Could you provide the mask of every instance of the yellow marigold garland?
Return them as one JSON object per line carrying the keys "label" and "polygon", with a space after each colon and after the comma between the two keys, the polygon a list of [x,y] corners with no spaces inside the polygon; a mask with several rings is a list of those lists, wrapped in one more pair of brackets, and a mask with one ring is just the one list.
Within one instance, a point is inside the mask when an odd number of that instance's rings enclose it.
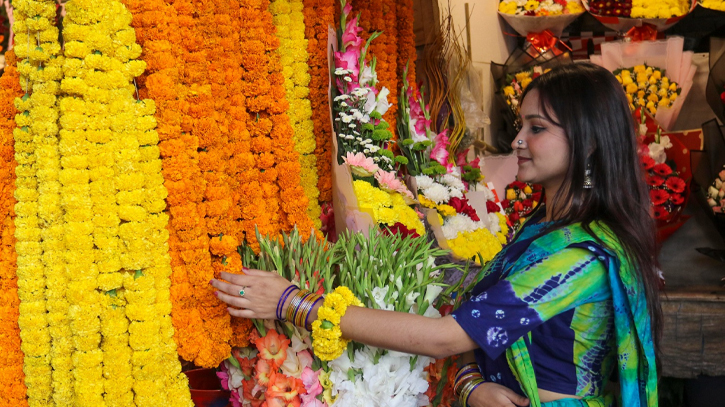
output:
{"label": "yellow marigold garland", "polygon": [[[38,406],[67,401],[67,395],[54,395],[54,388],[66,393],[72,390],[70,343],[51,347],[51,337],[58,338],[65,334],[67,313],[68,309],[63,300],[65,286],[63,223],[60,198],[57,110],[56,97],[59,91],[59,69],[63,61],[55,23],[55,1],[20,0],[14,3],[16,20],[14,27],[21,87],[31,95],[15,101],[19,112],[15,119],[18,128],[14,131],[17,167],[17,175],[15,196],[17,200],[15,225],[18,281],[20,335],[22,340],[21,348],[25,355],[24,363],[25,381],[29,405]],[[51,358],[51,350],[58,358]]]}
{"label": "yellow marigold garland", "polygon": [[482,257],[484,264],[490,261],[502,249],[502,245],[499,239],[495,236],[486,228],[482,228],[474,231],[464,231],[459,233],[456,238],[448,241],[449,246],[454,254],[461,258],[466,259],[474,258],[477,264],[479,262],[478,254]]}
{"label": "yellow marigold garland", "polygon": [[343,338],[340,326],[341,319],[345,314],[349,306],[355,306],[362,307],[364,306],[360,300],[354,296],[350,289],[344,286],[339,286],[333,292],[326,295],[323,304],[319,309],[317,318],[312,324],[313,349],[316,356],[324,361],[331,361],[342,355],[350,341]]}
{"label": "yellow marigold garland", "polygon": [[14,195],[17,163],[14,156],[14,147],[13,130],[16,126],[14,118],[17,111],[14,105],[15,98],[22,96],[14,51],[5,53],[6,65],[4,73],[0,79],[0,328],[3,333],[0,337],[0,388],[4,389],[0,394],[0,405],[17,406],[27,406],[26,392],[23,369],[23,354],[20,348],[20,333],[18,324],[19,308],[16,254],[15,247],[15,225],[13,219],[15,215],[14,207],[16,203]]}
{"label": "yellow marigold garland", "polygon": [[312,110],[309,97],[310,91],[309,87],[310,81],[307,50],[308,42],[304,37],[305,27],[303,11],[304,5],[302,0],[273,0],[270,4],[270,11],[273,15],[278,37],[280,41],[279,53],[285,79],[285,86],[286,96],[290,106],[288,112],[294,132],[295,148],[300,156],[301,168],[301,182],[309,201],[307,212],[318,230],[321,226],[318,181],[317,157],[313,154],[316,147],[316,141],[313,131]]}
{"label": "yellow marigold garland", "polygon": [[320,193],[319,202],[328,202],[332,201],[332,182],[331,178],[332,166],[331,162],[332,158],[332,126],[330,120],[330,109],[328,93],[329,83],[328,51],[327,47],[328,27],[335,25],[335,1],[327,0],[303,0],[304,6],[305,36],[308,41],[307,51],[309,56],[308,62],[310,78],[310,97],[316,142],[315,154],[317,163],[318,187]]}

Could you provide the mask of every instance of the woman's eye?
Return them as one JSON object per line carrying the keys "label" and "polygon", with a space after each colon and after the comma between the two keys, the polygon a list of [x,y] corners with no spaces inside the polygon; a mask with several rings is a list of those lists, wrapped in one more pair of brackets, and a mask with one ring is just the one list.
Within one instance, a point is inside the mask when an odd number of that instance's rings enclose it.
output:
{"label": "woman's eye", "polygon": [[545,128],[540,126],[531,126],[531,131],[535,134],[539,133],[544,130],[545,130]]}

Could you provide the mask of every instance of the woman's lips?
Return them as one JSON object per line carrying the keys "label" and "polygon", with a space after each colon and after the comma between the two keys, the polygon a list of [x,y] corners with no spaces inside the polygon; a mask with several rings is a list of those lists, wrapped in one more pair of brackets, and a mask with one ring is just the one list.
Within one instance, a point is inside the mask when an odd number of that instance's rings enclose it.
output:
{"label": "woman's lips", "polygon": [[518,163],[519,165],[525,162],[528,162],[532,160],[530,158],[522,157],[518,157]]}

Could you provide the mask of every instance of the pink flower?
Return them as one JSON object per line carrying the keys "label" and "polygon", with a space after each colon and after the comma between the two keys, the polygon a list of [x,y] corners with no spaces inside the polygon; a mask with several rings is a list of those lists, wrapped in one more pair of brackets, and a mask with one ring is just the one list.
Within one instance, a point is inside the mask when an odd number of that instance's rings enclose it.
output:
{"label": "pink flower", "polygon": [[224,390],[230,390],[229,387],[229,375],[225,372],[226,368],[222,367],[223,371],[216,372],[217,377],[219,378],[222,386]]}
{"label": "pink flower", "polygon": [[[343,49],[346,51],[353,50],[357,51],[358,57],[359,58],[362,49],[365,43],[364,39],[359,35],[363,30],[362,28],[358,26],[358,15],[348,22],[342,36]],[[350,9],[352,8],[350,5]]]}
{"label": "pink flower", "polygon": [[441,133],[436,136],[434,140],[434,146],[431,152],[430,158],[433,159],[442,165],[448,166],[448,160],[449,154],[447,148],[449,144],[449,140],[447,136],[447,129]]}
{"label": "pink flower", "polygon": [[320,383],[319,379],[319,375],[322,370],[314,371],[309,367],[305,367],[302,373],[301,379],[306,390],[307,396],[315,397],[323,392],[323,389]]}
{"label": "pink flower", "polygon": [[472,168],[481,169],[480,161],[480,157],[477,157],[477,158],[469,163],[469,164]]}
{"label": "pink flower", "polygon": [[[352,71],[351,76],[352,81],[348,83],[354,88],[358,87],[360,69],[359,64],[360,50],[353,48],[344,52],[334,52],[335,68],[339,68]],[[341,88],[343,82],[339,77],[337,80],[338,88]]]}
{"label": "pink flower", "polygon": [[461,167],[467,165],[467,156],[468,150],[460,152],[456,156],[456,164]]}
{"label": "pink flower", "polygon": [[342,11],[344,16],[346,17],[351,13],[352,9],[352,5],[351,3],[347,3],[344,7]]}
{"label": "pink flower", "polygon": [[350,167],[351,172],[356,175],[360,177],[369,177],[375,174],[380,168],[375,164],[373,158],[367,157],[362,153],[353,154],[352,152],[348,152],[346,156],[342,158]]}
{"label": "pink flower", "polygon": [[243,405],[240,403],[240,399],[239,392],[236,390],[232,390],[231,393],[230,401],[231,401],[233,407],[240,407]]}
{"label": "pink flower", "polygon": [[391,171],[390,172],[382,171],[382,170],[375,173],[375,178],[378,182],[380,188],[389,192],[396,192],[401,194],[406,198],[408,198],[407,201],[415,201],[414,197],[405,185],[396,177],[395,173]]}

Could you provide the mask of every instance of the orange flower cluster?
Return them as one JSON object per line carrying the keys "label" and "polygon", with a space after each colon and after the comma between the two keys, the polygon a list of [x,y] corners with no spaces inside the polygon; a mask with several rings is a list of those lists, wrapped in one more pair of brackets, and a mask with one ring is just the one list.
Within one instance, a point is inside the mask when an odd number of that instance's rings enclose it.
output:
{"label": "orange flower cluster", "polygon": [[230,354],[231,346],[247,346],[252,321],[230,318],[223,303],[219,302],[208,282],[222,271],[240,272],[242,267],[237,248],[244,239],[258,249],[255,233],[277,235],[281,230],[290,231],[295,225],[308,236],[313,226],[307,214],[307,199],[300,183],[300,166],[294,143],[285,99],[284,78],[276,50],[279,46],[267,1],[220,0],[213,2],[146,0],[124,0],[134,15],[133,24],[144,50],[142,57],[148,64],[147,73],[139,80],[142,94],[156,100],[158,129],[169,213],[169,245],[173,268],[171,292],[173,305],[172,317],[180,356],[202,367],[216,366]]}
{"label": "orange flower cluster", "polygon": [[240,204],[242,208],[242,225],[247,241],[257,252],[259,247],[254,235],[256,227],[262,235],[276,235],[282,230],[290,231],[296,225],[303,237],[309,237],[314,226],[307,214],[307,200],[300,179],[301,166],[298,155],[294,148],[293,132],[287,112],[288,104],[285,97],[284,79],[278,53],[279,41],[276,35],[268,0],[240,0],[239,31],[241,44],[242,66],[241,84],[248,112],[247,129],[251,138],[252,168],[247,164],[240,173],[240,180],[243,184],[240,189]]}
{"label": "orange flower cluster", "polygon": [[335,26],[335,5],[338,1],[330,0],[304,0],[305,35],[308,40],[309,66],[309,72],[311,76],[309,87],[312,106],[312,116],[316,138],[316,146],[315,154],[317,158],[319,199],[321,204],[332,200],[332,182],[331,178],[332,166],[331,162],[332,156],[332,128],[330,120],[330,109],[328,93],[329,73],[327,51],[328,26]]}
{"label": "orange flower cluster", "polygon": [[241,261],[235,250],[240,240],[231,233],[233,201],[226,173],[230,152],[217,122],[216,105],[209,79],[206,45],[211,33],[200,32],[206,22],[211,25],[215,10],[211,2],[198,9],[189,1],[180,1],[170,5],[161,0],[126,0],[133,14],[137,36],[144,49],[142,57],[148,64],[147,72],[140,80],[141,92],[156,101],[158,129],[165,185],[169,192],[167,200],[170,217],[168,228],[170,233],[169,246],[172,263],[172,278],[171,297],[173,305],[172,316],[179,356],[203,367],[215,366],[230,354],[231,322],[225,306],[215,297],[208,281],[219,276],[214,270],[234,266],[235,270],[241,270]]}
{"label": "orange flower cluster", "polygon": [[413,0],[397,0],[397,32],[398,36],[397,41],[398,46],[397,69],[397,76],[401,81],[407,64],[409,64],[408,73],[408,82],[414,86],[416,83],[416,67],[417,53],[415,43],[414,23]]}
{"label": "orange flower cluster", "polygon": [[391,107],[383,117],[390,125],[390,130],[396,139],[396,128],[398,103],[397,96],[400,86],[398,70],[399,38],[398,33],[397,0],[356,0],[352,2],[354,11],[359,11],[361,15],[360,24],[364,31],[362,35],[366,40],[375,31],[383,33],[371,43],[368,53],[368,58],[375,56],[377,60],[376,70],[381,86],[387,87],[390,91],[388,98]]}
{"label": "orange flower cluster", "polygon": [[448,359],[438,359],[426,367],[425,370],[428,374],[428,379],[429,385],[426,394],[431,402],[437,401],[439,407],[450,407],[455,404],[458,400],[453,390],[453,385],[455,381],[457,370],[456,360],[458,356],[454,356]]}
{"label": "orange flower cluster", "polygon": [[19,300],[17,290],[15,239],[14,208],[16,201],[14,197],[15,185],[15,168],[17,164],[14,155],[14,143],[13,130],[16,126],[15,121],[16,110],[14,100],[22,95],[16,64],[17,60],[13,51],[5,53],[6,65],[4,73],[0,79],[0,333],[0,386],[3,390],[0,394],[0,405],[27,407],[26,388],[24,381],[23,364],[24,356],[20,348],[20,338],[18,322],[19,314]]}

